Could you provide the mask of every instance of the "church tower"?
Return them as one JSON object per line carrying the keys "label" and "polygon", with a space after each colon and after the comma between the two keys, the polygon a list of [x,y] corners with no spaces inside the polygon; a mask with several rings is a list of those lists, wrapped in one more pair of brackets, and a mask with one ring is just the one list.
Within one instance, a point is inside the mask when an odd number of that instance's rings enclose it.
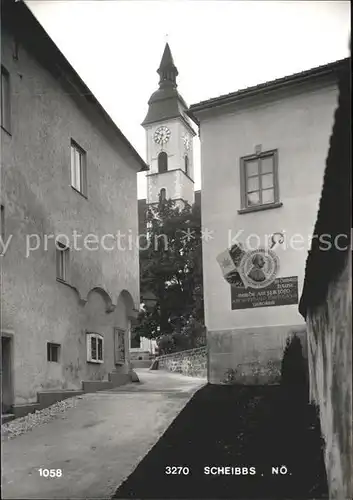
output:
{"label": "church tower", "polygon": [[171,199],[177,202],[187,202],[192,205],[194,201],[194,175],[193,152],[193,139],[196,134],[186,113],[188,109],[187,105],[177,90],[176,80],[178,71],[174,63],[168,42],[165,47],[160,66],[157,72],[160,76],[159,87],[157,91],[153,93],[148,102],[149,108],[146,116],[142,124],[146,131],[147,161],[151,169],[147,174],[147,204],[157,203],[161,199]]}

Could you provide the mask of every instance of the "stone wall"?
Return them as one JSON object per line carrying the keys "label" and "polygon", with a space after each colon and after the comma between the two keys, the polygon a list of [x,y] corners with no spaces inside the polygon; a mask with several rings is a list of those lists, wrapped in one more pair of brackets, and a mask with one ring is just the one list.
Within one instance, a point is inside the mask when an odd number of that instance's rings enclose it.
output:
{"label": "stone wall", "polygon": [[311,401],[317,404],[320,409],[320,417],[322,433],[325,440],[325,459],[330,495],[330,499],[347,499],[353,496],[352,474],[353,470],[352,449],[352,333],[351,306],[351,264],[350,255],[345,269],[337,281],[330,284],[328,294],[327,302],[314,312],[307,314],[309,358],[310,388]]}
{"label": "stone wall", "polygon": [[[319,407],[322,434],[325,442],[324,454],[330,499],[345,500],[353,497],[353,461],[352,416],[352,340],[351,275],[351,209],[350,205],[351,191],[351,130],[350,58],[341,72],[339,86],[339,96],[326,164],[322,194],[310,252],[307,259],[303,292],[300,303],[300,312],[306,318],[307,327],[311,401]],[[323,243],[324,236],[326,241],[329,236],[331,245]]]}
{"label": "stone wall", "polygon": [[193,377],[207,377],[207,346],[193,349],[170,354],[164,355],[158,357],[158,369],[161,369],[170,371]]}

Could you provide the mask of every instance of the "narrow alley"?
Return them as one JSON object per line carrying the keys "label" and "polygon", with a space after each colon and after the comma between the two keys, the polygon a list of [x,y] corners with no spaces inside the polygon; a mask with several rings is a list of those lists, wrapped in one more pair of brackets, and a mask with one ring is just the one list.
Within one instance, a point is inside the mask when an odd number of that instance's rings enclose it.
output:
{"label": "narrow alley", "polygon": [[[118,498],[122,499],[241,498],[326,498],[327,488],[319,425],[314,407],[302,401],[290,400],[279,386],[218,386],[206,384],[206,380],[158,370],[137,369],[141,383],[131,383],[116,389],[85,395],[63,414],[25,434],[3,442],[3,499],[103,499]],[[61,471],[61,477],[43,477],[39,469]]]}

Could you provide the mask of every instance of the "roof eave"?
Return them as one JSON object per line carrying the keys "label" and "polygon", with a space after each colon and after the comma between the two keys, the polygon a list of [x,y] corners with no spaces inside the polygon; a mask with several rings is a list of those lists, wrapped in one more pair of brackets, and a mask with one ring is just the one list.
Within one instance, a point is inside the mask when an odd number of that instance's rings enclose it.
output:
{"label": "roof eave", "polygon": [[191,109],[190,109],[186,111],[186,113],[193,122],[195,123],[197,127],[200,127],[200,122],[198,118],[196,116]]}
{"label": "roof eave", "polygon": [[[163,117],[163,119],[156,120],[150,119],[152,120],[144,120],[141,124],[142,127],[146,127],[150,125],[152,125],[156,123],[161,123],[164,121],[178,119],[182,120],[184,124],[188,127],[191,133],[195,136],[197,135],[195,131],[193,129],[190,123],[179,113],[176,114]],[[186,109],[185,114],[189,115],[190,116],[188,111]]]}
{"label": "roof eave", "polygon": [[273,81],[267,82],[232,93],[222,96],[197,103],[190,106],[188,114],[195,122],[199,124],[196,114],[200,112],[225,105],[232,104],[241,100],[262,94],[276,91],[314,80],[318,78],[322,78],[333,75],[342,68],[343,65],[348,63],[350,58],[346,58],[341,60],[300,73],[281,78]]}

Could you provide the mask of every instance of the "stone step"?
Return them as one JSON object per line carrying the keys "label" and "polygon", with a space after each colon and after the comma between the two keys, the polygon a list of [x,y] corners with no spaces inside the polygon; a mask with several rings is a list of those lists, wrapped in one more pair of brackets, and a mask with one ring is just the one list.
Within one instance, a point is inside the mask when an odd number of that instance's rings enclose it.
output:
{"label": "stone step", "polygon": [[40,405],[37,401],[36,403],[18,404],[13,405],[13,406],[12,410],[15,416],[15,418],[19,418],[23,417],[28,414],[33,413],[37,410],[41,410]]}
{"label": "stone step", "polygon": [[1,417],[1,425],[10,421],[14,419],[15,419],[15,415],[11,413],[6,413],[8,414],[2,414]]}
{"label": "stone step", "polygon": [[131,374],[125,374],[116,372],[112,372],[108,374],[108,381],[104,380],[102,381],[83,381],[82,383],[83,391],[86,393],[91,393],[103,390],[108,390],[125,384],[131,381]]}
{"label": "stone step", "polygon": [[132,359],[131,364],[133,368],[150,368],[153,362],[152,358],[151,360],[133,360]]}
{"label": "stone step", "polygon": [[46,391],[41,391],[37,393],[37,400],[41,409],[49,407],[57,402],[62,400],[80,395],[81,395],[85,392],[81,390],[50,390]]}
{"label": "stone step", "polygon": [[[108,381],[90,381],[82,382],[82,390],[66,390],[68,389],[46,390],[37,392],[37,402],[17,405],[14,405],[12,409],[13,413],[11,418],[19,418],[39,410],[45,409],[54,404],[65,399],[102,390],[105,390],[114,388],[132,381],[132,374],[124,374],[113,372],[108,374]],[[5,414],[1,416],[3,424],[3,417],[5,417],[9,414]]]}

